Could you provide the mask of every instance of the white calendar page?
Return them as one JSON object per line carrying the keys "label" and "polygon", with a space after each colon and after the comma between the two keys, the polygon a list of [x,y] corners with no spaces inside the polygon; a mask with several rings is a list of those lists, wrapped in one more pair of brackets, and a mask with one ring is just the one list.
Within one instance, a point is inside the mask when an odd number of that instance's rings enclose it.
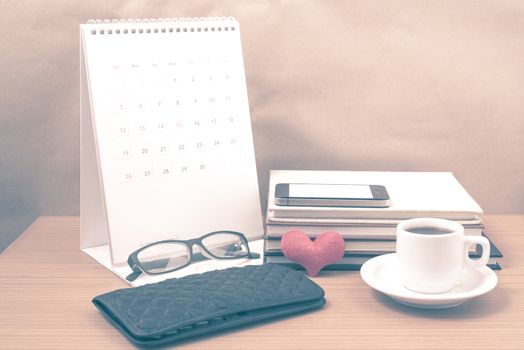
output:
{"label": "white calendar page", "polygon": [[216,230],[226,229],[239,231],[252,238],[261,237],[263,232],[253,143],[239,29],[236,20],[214,20],[90,24],[81,26],[85,64],[102,204],[105,217],[112,260],[114,264],[125,262],[131,252],[144,244],[164,239],[189,239]]}

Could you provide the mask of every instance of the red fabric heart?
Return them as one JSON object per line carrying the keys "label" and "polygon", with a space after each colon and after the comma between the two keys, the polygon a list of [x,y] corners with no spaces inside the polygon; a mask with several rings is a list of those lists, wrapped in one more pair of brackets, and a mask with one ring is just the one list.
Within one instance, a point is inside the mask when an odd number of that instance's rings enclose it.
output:
{"label": "red fabric heart", "polygon": [[344,255],[345,247],[344,241],[340,234],[332,231],[322,233],[313,241],[305,234],[301,231],[297,230],[293,230],[284,234],[281,240],[281,247],[284,255],[289,259],[301,265],[306,269],[310,276],[316,276],[319,271],[327,265],[335,263]]}

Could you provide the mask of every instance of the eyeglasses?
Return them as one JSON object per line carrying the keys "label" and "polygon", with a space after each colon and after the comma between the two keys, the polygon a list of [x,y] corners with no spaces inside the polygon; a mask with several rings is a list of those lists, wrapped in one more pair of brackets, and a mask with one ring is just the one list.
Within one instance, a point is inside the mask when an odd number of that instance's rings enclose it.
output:
{"label": "eyeglasses", "polygon": [[[242,233],[233,231],[216,231],[204,235],[198,238],[189,240],[164,240],[149,244],[133,252],[129,257],[127,261],[133,272],[125,278],[129,281],[134,281],[143,273],[150,275],[157,275],[175,271],[183,268],[194,262],[208,259],[217,259],[222,260],[248,258],[253,259],[260,258],[259,254],[250,252],[247,239]],[[195,250],[192,247],[197,246]]]}

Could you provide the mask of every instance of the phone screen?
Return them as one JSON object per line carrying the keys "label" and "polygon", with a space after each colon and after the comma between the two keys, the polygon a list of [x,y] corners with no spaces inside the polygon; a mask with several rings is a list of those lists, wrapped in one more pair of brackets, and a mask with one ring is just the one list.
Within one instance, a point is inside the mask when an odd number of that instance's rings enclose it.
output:
{"label": "phone screen", "polygon": [[328,198],[341,199],[346,198],[369,199],[374,199],[369,185],[332,184],[289,184],[289,197],[300,198]]}

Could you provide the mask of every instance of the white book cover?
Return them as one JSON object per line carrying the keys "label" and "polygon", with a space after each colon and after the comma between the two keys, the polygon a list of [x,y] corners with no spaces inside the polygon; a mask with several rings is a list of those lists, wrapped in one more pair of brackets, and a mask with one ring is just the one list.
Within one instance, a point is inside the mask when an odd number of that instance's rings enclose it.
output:
{"label": "white book cover", "polygon": [[[418,217],[432,217],[471,222],[480,222],[483,212],[479,205],[450,172],[393,172],[361,171],[313,171],[291,170],[271,170],[270,175],[267,214],[267,221],[285,221],[289,219],[333,219],[354,220],[362,222],[380,220],[400,220]],[[390,198],[389,208],[335,207],[280,206],[275,204],[275,186],[279,183],[349,184],[374,185],[385,185]]]}

